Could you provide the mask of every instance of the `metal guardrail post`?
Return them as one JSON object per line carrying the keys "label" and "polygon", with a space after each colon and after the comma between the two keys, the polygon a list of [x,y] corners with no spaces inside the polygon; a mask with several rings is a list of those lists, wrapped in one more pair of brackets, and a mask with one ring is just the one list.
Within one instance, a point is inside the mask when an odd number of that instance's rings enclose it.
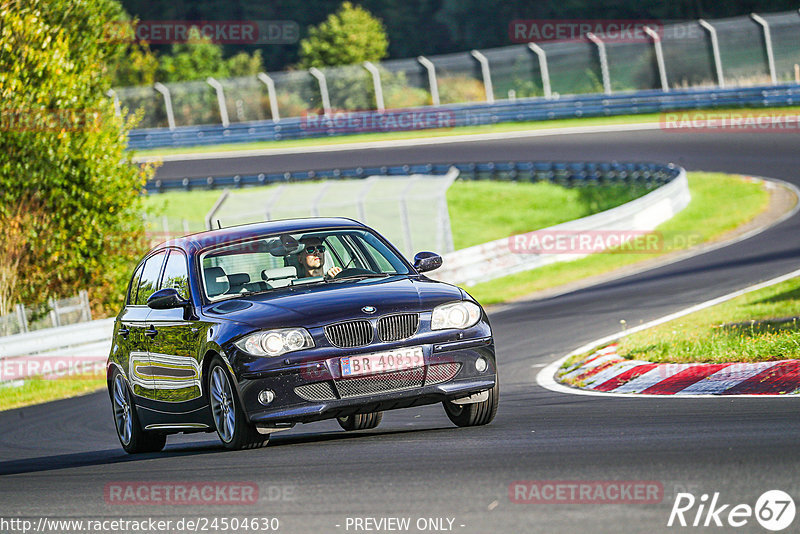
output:
{"label": "metal guardrail post", "polygon": [[112,99],[113,104],[115,113],[116,116],[122,118],[120,102],[117,93],[113,89],[109,89],[106,93],[107,96]]}
{"label": "metal guardrail post", "polygon": [[366,205],[366,197],[377,179],[376,175],[365,179],[364,185],[358,194],[357,205],[358,215],[360,222],[367,224]]}
{"label": "metal guardrail post", "polygon": [[534,43],[528,43],[528,48],[537,55],[539,62],[541,76],[543,88],[544,96],[547,100],[552,98],[550,78],[546,54],[544,50],[538,45]]}
{"label": "metal guardrail post", "polygon": [[323,106],[324,116],[331,116],[331,107],[328,89],[325,74],[314,66],[309,69],[310,74],[317,79],[319,86]]}
{"label": "metal guardrail post", "polygon": [[605,94],[611,94],[611,89],[608,64],[605,45],[603,41],[593,33],[589,32],[586,37],[597,46],[601,71],[601,75]]}
{"label": "metal guardrail post", "polygon": [[87,290],[80,290],[79,295],[83,309],[82,316],[82,321],[87,322],[92,320],[92,316],[90,304]]}
{"label": "metal guardrail post", "polygon": [[653,40],[655,55],[662,89],[665,93],[669,91],[662,46],[661,43],[661,38],[657,31],[654,30],[648,26],[644,26],[644,30],[649,37]]}
{"label": "metal guardrail post", "polygon": [[20,332],[24,333],[28,331],[28,324],[24,306],[21,304],[16,304],[15,309],[20,327]]}
{"label": "metal guardrail post", "polygon": [[704,28],[709,34],[712,47],[712,52],[715,65],[717,80],[719,87],[725,87],[725,83],[717,35],[716,29],[713,26],[703,19],[699,19],[698,22],[702,28]]}
{"label": "metal guardrail post", "polygon": [[267,87],[272,119],[275,123],[280,121],[279,109],[274,81],[267,74],[262,72],[257,75],[258,79],[264,83]]}
{"label": "metal guardrail post", "polygon": [[53,298],[48,299],[48,304],[50,308],[50,313],[49,313],[53,327],[61,326],[60,321],[57,301]]}
{"label": "metal guardrail post", "polygon": [[478,50],[473,50],[469,53],[480,63],[481,70],[485,91],[485,101],[490,104],[494,103],[493,87],[492,84],[490,67],[488,59]]}
{"label": "metal guardrail post", "polygon": [[380,73],[377,67],[371,61],[365,61],[363,64],[364,68],[371,74],[373,82],[377,110],[381,112],[385,110],[383,94]]}
{"label": "metal guardrail post", "polygon": [[214,88],[216,93],[219,107],[222,126],[226,128],[230,125],[227,109],[226,102],[222,85],[214,77],[208,77],[206,82]]}
{"label": "metal guardrail post", "polygon": [[773,84],[777,83],[773,49],[769,24],[764,18],[753,12],[750,16],[754,21],[762,27],[765,44],[765,48],[771,80]]}
{"label": "metal guardrail post", "polygon": [[170,130],[175,130],[175,123],[173,109],[170,92],[168,88],[163,84],[159,82],[156,82],[153,87],[157,91],[162,94],[167,115],[168,126]]}
{"label": "metal guardrail post", "polygon": [[447,201],[446,195],[449,188],[459,176],[459,170],[455,166],[451,166],[446,175],[440,192],[438,209],[438,213],[437,252],[442,253],[452,252],[454,248]]}
{"label": "metal guardrail post", "polygon": [[440,106],[440,101],[438,87],[438,83],[434,64],[430,60],[423,56],[418,56],[417,61],[426,69],[427,73],[432,100],[432,105],[436,106]]}
{"label": "metal guardrail post", "polygon": [[412,258],[414,254],[413,247],[413,242],[411,233],[410,220],[408,214],[408,209],[407,196],[419,178],[419,176],[409,179],[409,182],[400,194],[400,211],[401,225],[403,232],[403,239],[407,258]]}
{"label": "metal guardrail post", "polygon": [[319,203],[321,202],[330,186],[331,182],[327,180],[321,184],[318,192],[313,199],[311,203],[311,216],[315,217],[319,217]]}
{"label": "metal guardrail post", "polygon": [[225,189],[209,211],[205,217],[206,230],[213,230],[213,219],[217,212],[218,212],[222,205],[228,197],[230,193],[228,189]]}

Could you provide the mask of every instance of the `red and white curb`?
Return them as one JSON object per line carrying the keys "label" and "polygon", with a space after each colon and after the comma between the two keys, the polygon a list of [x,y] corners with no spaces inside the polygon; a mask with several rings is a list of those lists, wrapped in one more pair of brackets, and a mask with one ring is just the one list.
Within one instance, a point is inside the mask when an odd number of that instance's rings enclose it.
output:
{"label": "red and white curb", "polygon": [[[610,335],[587,344],[541,369],[536,378],[538,385],[554,392],[580,395],[609,396],[632,398],[647,398],[651,395],[667,395],[681,398],[748,396],[758,395],[779,398],[796,398],[800,392],[800,360],[789,360],[749,363],[693,364],[663,364],[623,359],[616,354],[616,341],[627,336],[713,306],[753,291],[772,286],[793,278],[800,277],[800,269],[781,276],[690,307],[620,333]],[[575,366],[562,370],[564,363],[573,356],[587,353],[596,350]]]}
{"label": "red and white curb", "polygon": [[800,394],[800,360],[788,360],[768,362],[707,364],[703,363],[665,364],[623,359],[617,355],[617,345],[613,344],[594,353],[559,373],[555,380],[583,389],[600,392],[657,395],[769,395]]}

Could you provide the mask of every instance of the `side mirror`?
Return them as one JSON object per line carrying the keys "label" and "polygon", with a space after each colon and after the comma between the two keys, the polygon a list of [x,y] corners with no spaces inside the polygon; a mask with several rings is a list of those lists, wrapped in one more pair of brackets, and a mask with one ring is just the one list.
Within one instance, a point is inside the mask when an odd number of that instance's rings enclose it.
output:
{"label": "side mirror", "polygon": [[152,309],[169,309],[186,307],[189,303],[189,301],[181,297],[175,288],[164,288],[152,294],[147,300],[147,306]]}
{"label": "side mirror", "polygon": [[431,252],[418,252],[414,257],[414,268],[420,273],[434,270],[442,266],[442,257],[435,253]]}

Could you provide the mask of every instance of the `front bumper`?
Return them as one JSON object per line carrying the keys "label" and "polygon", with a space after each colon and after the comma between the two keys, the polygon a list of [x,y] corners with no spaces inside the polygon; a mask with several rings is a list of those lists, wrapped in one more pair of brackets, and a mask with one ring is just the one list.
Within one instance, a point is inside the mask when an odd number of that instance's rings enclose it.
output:
{"label": "front bumper", "polygon": [[[239,378],[238,387],[241,400],[250,422],[267,426],[303,422],[309,422],[361,413],[389,410],[434,403],[450,398],[462,397],[492,388],[496,382],[496,366],[494,345],[491,337],[422,345],[426,365],[421,368],[353,378],[342,378],[338,363],[339,357],[330,358],[322,362],[311,362],[277,370],[246,374]],[[274,391],[274,400],[265,407],[258,400],[259,393],[266,389]],[[482,372],[477,370],[476,363],[481,357],[489,364]]]}

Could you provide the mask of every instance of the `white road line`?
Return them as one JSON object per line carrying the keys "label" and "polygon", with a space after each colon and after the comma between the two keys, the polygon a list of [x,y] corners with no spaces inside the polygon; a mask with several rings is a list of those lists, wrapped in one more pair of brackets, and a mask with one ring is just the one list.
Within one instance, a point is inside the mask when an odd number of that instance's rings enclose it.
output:
{"label": "white road line", "polygon": [[[800,269],[786,274],[684,309],[630,329],[624,332],[614,334],[598,339],[578,348],[565,356],[558,359],[542,369],[537,375],[537,384],[544,388],[554,392],[578,395],[597,396],[608,396],[630,398],[717,398],[754,397],[751,395],[730,395],[688,394],[660,395],[656,396],[625,393],[609,393],[578,389],[569,387],[555,381],[555,374],[566,360],[575,355],[585,353],[599,346],[604,345],[644,330],[733,299],[750,292],[769,287],[800,276]],[[785,395],[759,395],[756,397],[789,398],[797,398],[797,396]]]}

